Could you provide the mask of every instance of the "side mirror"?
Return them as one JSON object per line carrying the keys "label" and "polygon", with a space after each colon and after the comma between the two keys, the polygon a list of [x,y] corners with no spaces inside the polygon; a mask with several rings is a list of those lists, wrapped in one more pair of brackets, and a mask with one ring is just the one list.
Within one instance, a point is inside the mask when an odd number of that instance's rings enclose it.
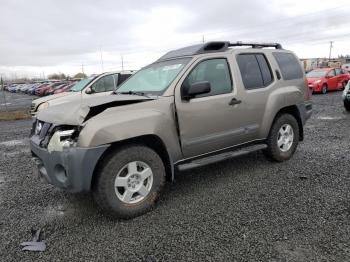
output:
{"label": "side mirror", "polygon": [[85,93],[87,94],[91,94],[94,93],[94,90],[90,87],[89,87],[85,89]]}
{"label": "side mirror", "polygon": [[211,86],[209,82],[207,81],[201,81],[203,82],[198,82],[194,83],[188,87],[189,86],[183,86],[182,95],[183,99],[190,100],[190,99],[195,97],[195,96],[203,94],[210,93],[211,89]]}

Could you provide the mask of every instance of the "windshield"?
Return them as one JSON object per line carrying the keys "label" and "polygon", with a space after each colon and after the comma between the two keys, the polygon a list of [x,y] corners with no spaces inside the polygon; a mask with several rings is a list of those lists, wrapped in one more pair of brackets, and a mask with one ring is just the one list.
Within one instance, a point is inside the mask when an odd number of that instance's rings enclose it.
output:
{"label": "windshield", "polygon": [[147,94],[160,95],[168,88],[171,83],[191,59],[192,58],[182,58],[168,61],[160,62],[152,64],[142,69],[135,74],[126,81],[118,88],[117,93],[136,92],[141,92]]}
{"label": "windshield", "polygon": [[306,77],[311,78],[315,78],[324,77],[327,73],[327,71],[313,71],[309,72],[306,76]]}
{"label": "windshield", "polygon": [[87,84],[88,85],[95,77],[96,76],[92,76],[87,78],[86,78],[76,83],[71,89],[72,92],[78,92],[85,88]]}

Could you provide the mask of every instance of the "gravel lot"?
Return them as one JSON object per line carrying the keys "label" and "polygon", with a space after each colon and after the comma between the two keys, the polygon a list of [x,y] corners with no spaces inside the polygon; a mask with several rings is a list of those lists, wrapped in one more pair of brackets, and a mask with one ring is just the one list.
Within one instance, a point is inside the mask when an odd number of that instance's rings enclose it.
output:
{"label": "gravel lot", "polygon": [[[260,152],[203,168],[178,174],[175,183],[167,185],[164,194],[153,212],[129,221],[113,220],[98,212],[89,194],[68,194],[38,181],[34,166],[31,161],[28,144],[28,137],[31,121],[0,122],[0,261],[94,261],[98,260],[119,261],[266,261],[350,261],[350,115],[344,112],[339,91],[325,95],[314,95],[314,114],[305,127],[305,141],[300,144],[292,160],[278,164],[268,162]],[[21,252],[19,243],[30,239],[31,227],[46,228],[47,251],[40,253]]]}
{"label": "gravel lot", "polygon": [[20,110],[25,109],[25,110],[29,110],[32,100],[39,98],[36,96],[30,96],[25,94],[19,93],[12,93],[5,91],[0,90],[0,112],[4,112],[7,108],[8,111]]}

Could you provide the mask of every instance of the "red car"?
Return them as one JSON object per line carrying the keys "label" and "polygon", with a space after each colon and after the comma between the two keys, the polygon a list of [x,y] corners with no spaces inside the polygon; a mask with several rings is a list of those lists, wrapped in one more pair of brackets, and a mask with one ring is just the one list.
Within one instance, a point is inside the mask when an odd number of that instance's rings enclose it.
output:
{"label": "red car", "polygon": [[70,90],[71,88],[75,83],[72,83],[60,89],[54,91],[54,95],[55,94],[66,92]]}
{"label": "red car", "polygon": [[335,68],[319,68],[313,70],[306,75],[309,88],[314,92],[320,92],[324,94],[328,91],[333,90],[339,90],[344,89],[348,80],[349,80],[349,73],[348,73],[343,70],[339,68],[333,69]]}
{"label": "red car", "polygon": [[59,85],[63,83],[60,82],[56,82],[58,83],[55,83],[43,86],[44,87],[38,88],[35,92],[35,94],[38,96],[44,96],[48,90],[50,90],[54,88],[54,87]]}

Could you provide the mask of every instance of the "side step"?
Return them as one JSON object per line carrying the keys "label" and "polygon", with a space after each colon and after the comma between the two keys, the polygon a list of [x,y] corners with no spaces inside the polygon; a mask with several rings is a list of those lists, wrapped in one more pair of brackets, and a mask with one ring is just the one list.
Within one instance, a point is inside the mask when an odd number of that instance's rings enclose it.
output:
{"label": "side step", "polygon": [[180,171],[182,171],[203,166],[232,158],[243,155],[260,150],[268,148],[266,144],[257,144],[255,145],[249,146],[235,150],[205,157],[198,159],[193,160],[193,161],[178,165],[177,168]]}

